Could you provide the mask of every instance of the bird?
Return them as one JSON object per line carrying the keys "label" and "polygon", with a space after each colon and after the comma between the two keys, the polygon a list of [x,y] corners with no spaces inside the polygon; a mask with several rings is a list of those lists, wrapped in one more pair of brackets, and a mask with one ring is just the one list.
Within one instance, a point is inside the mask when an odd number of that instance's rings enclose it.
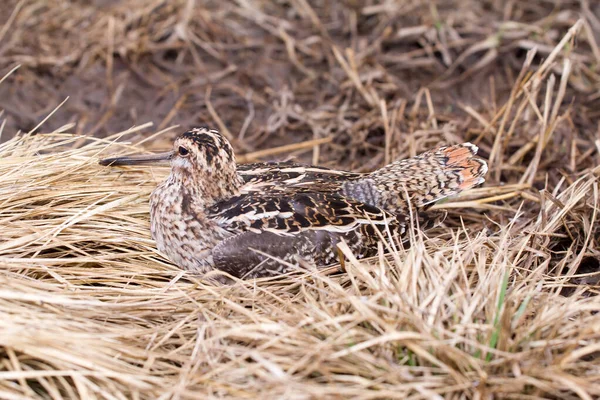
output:
{"label": "bird", "polygon": [[318,267],[323,267],[339,261],[338,243],[344,241],[359,259],[376,255],[380,240],[402,240],[406,235],[411,207],[417,210],[483,183],[488,169],[485,161],[477,156],[478,146],[468,143],[440,147],[410,158],[393,162],[370,173],[351,172],[292,162],[272,162],[237,164],[231,142],[217,130],[198,126],[181,134],[175,140],[171,151],[159,154],[107,158],[99,161],[102,166],[123,166],[169,161],[171,169],[167,178],[154,189],[150,196],[150,230],[159,250],[180,268],[200,274],[218,270],[240,279],[278,276],[297,269],[302,260]]}

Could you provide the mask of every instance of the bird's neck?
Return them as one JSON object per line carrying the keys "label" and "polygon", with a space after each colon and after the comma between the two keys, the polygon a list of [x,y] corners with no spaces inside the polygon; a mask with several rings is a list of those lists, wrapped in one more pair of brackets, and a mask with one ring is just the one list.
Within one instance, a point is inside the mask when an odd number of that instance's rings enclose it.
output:
{"label": "bird's neck", "polygon": [[157,188],[157,192],[168,193],[170,198],[177,198],[181,201],[190,201],[196,209],[203,209],[211,206],[218,202],[240,194],[240,190],[243,184],[243,180],[236,171],[226,175],[222,173],[217,176],[182,176],[179,174],[172,174],[162,183]]}

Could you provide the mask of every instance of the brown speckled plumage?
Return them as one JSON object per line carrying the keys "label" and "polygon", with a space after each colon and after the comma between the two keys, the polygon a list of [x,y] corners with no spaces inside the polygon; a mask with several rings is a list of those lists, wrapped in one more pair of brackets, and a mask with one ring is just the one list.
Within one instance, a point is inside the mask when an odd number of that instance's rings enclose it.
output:
{"label": "brown speckled plumage", "polygon": [[122,157],[100,161],[104,165],[122,165],[166,159],[171,161],[172,173],[151,194],[151,232],[159,249],[181,268],[202,273],[217,268],[238,277],[256,277],[280,274],[289,271],[289,264],[297,264],[300,258],[321,266],[337,261],[336,244],[343,239],[359,258],[375,254],[380,236],[389,239],[389,235],[401,237],[405,232],[405,216],[411,204],[419,208],[483,182],[487,167],[484,161],[475,157],[477,147],[468,143],[440,148],[409,159],[395,162],[369,174],[354,173],[292,163],[261,163],[237,165],[230,143],[215,130],[196,128],[182,134],[175,140],[174,151],[155,157]]}

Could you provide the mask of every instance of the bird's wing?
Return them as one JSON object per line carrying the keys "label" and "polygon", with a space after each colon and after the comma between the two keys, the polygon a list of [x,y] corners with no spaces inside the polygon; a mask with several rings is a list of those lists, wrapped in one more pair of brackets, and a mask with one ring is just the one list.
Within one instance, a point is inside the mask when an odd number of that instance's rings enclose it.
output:
{"label": "bird's wing", "polygon": [[388,224],[393,231],[404,224],[398,218],[376,207],[331,193],[297,189],[284,191],[277,190],[245,193],[218,203],[207,211],[207,216],[212,219],[223,228],[234,233],[249,231],[257,233],[269,232],[282,236],[294,235],[300,232],[316,230],[322,230],[330,232],[343,233],[349,232],[359,228],[363,229],[369,227],[375,235],[375,227],[383,232]]}
{"label": "bird's wing", "polygon": [[403,216],[394,217],[378,208],[329,193],[290,190],[285,193],[253,193],[241,195],[220,203],[209,210],[208,217],[216,221],[220,226],[235,234],[221,242],[213,249],[212,254],[216,268],[238,277],[257,277],[282,274],[290,270],[289,265],[297,263],[296,256],[320,266],[327,265],[337,261],[336,244],[343,240],[359,258],[372,255],[376,252],[380,236],[377,231],[387,238],[389,233],[395,235],[404,233],[405,225]]}

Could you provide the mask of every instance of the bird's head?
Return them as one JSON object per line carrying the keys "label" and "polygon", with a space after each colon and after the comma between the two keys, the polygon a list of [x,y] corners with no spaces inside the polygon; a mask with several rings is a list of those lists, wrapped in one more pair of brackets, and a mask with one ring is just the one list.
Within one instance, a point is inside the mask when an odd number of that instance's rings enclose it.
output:
{"label": "bird's head", "polygon": [[171,165],[171,174],[168,180],[181,184],[189,190],[194,191],[199,189],[205,192],[209,190],[215,192],[214,194],[204,193],[212,197],[220,197],[235,192],[241,181],[237,173],[235,157],[232,147],[228,140],[216,130],[201,127],[189,130],[181,134],[175,139],[173,151],[145,156],[132,156],[118,157],[101,160],[99,164],[113,166],[147,164],[170,161]]}
{"label": "bird's head", "polygon": [[217,131],[206,128],[194,128],[178,136],[175,141],[173,150],[170,157],[173,173],[178,174],[190,174],[207,178],[213,176],[218,178],[224,174],[236,173],[236,164],[233,150],[228,140]]}

